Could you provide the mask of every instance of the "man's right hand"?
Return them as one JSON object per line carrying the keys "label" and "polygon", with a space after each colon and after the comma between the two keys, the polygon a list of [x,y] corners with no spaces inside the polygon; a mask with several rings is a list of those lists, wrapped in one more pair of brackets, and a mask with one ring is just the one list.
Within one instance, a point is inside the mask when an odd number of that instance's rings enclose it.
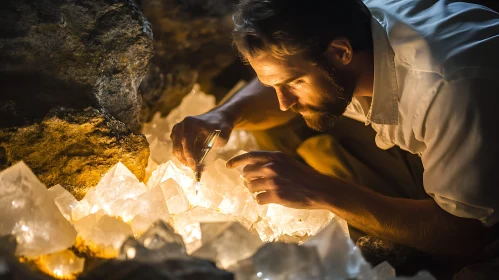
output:
{"label": "man's right hand", "polygon": [[184,164],[195,170],[196,166],[196,159],[197,159],[207,136],[216,129],[221,130],[221,133],[214,145],[219,147],[226,144],[233,129],[233,122],[222,113],[215,110],[198,116],[191,116],[184,118],[184,120],[176,124],[173,128],[170,137],[173,143],[173,154]]}

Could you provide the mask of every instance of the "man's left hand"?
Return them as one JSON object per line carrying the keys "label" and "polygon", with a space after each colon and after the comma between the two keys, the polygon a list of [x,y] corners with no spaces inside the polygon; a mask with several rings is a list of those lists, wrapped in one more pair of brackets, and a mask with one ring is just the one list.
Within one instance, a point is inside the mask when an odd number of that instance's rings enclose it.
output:
{"label": "man's left hand", "polygon": [[297,209],[322,209],[326,208],[327,199],[330,198],[336,180],[340,180],[320,173],[308,166],[301,163],[281,152],[259,151],[253,151],[245,154],[234,157],[227,162],[227,168],[235,168],[239,166],[244,166],[242,173],[248,188],[252,193],[257,193],[256,199],[259,204],[263,204],[274,203]]}

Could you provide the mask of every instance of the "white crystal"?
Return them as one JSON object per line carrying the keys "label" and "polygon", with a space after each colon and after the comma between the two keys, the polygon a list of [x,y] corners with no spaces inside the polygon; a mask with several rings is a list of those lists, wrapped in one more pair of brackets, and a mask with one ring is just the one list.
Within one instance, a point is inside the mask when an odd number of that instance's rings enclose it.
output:
{"label": "white crystal", "polygon": [[269,243],[260,248],[251,258],[250,265],[252,269],[247,269],[248,264],[239,267],[245,267],[245,271],[235,271],[239,279],[260,279],[285,280],[289,279],[297,280],[301,279],[322,280],[323,276],[322,268],[320,264],[318,254],[316,249],[312,247],[305,247],[294,244],[288,244],[276,242],[274,243]]}
{"label": "white crystal", "polygon": [[177,215],[173,217],[175,231],[182,236],[188,252],[190,254],[201,246],[201,234],[200,223],[209,222],[227,222],[236,220],[234,216],[221,213],[213,209],[208,209],[200,207],[195,207]]}
{"label": "white crystal", "polygon": [[63,251],[59,252],[41,256],[39,260],[40,265],[42,270],[46,271],[55,277],[61,279],[72,278],[83,271],[84,265],[85,260],[76,256],[72,251],[68,250]]}
{"label": "white crystal", "polygon": [[327,227],[326,227],[316,235],[308,239],[304,244],[305,247],[316,247],[325,272],[326,280],[351,278],[355,278],[360,272],[366,268],[370,268],[370,264],[366,263],[359,250],[346,235],[340,223],[334,218]]}
{"label": "white crystal", "polygon": [[392,279],[396,277],[396,274],[395,269],[387,262],[385,261],[373,268],[372,271],[373,280],[388,280]]}
{"label": "white crystal", "polygon": [[178,214],[185,211],[189,209],[189,201],[183,190],[180,186],[176,181],[171,178],[159,184],[163,192],[169,212],[172,214]]}
{"label": "white crystal", "polygon": [[231,134],[228,141],[225,146],[217,150],[217,156],[222,159],[227,160],[237,155],[239,155],[241,150],[248,151],[259,150],[259,147],[257,143],[255,138],[251,132],[240,130],[234,130]]}
{"label": "white crystal", "polygon": [[158,186],[151,189],[145,193],[139,196],[130,207],[135,215],[131,223],[132,231],[137,235],[142,233],[150,227],[155,221],[162,220],[168,222],[170,221],[170,215],[166,204],[164,195],[161,186]]}
{"label": "white crystal", "polygon": [[0,216],[0,235],[4,235],[11,234],[15,236],[18,244],[16,250],[16,255],[21,255],[29,257],[37,257],[41,255],[61,251],[73,245],[76,237],[76,231],[60,212],[46,188],[36,177],[30,169],[22,161],[1,172],[0,173]]}
{"label": "white crystal", "polygon": [[[249,231],[239,223],[201,223],[202,247],[192,254],[194,256],[209,259],[217,263],[219,267],[227,269],[228,268],[236,263],[253,255],[263,244],[259,237]],[[235,250],[234,246],[238,248]]]}
{"label": "white crystal", "polygon": [[49,194],[50,194],[54,201],[56,205],[59,209],[65,218],[69,221],[71,220],[71,215],[73,210],[78,204],[78,202],[75,197],[60,185],[56,185],[47,190]]}
{"label": "white crystal", "polygon": [[126,238],[133,235],[132,231],[129,225],[120,220],[103,214],[103,212],[97,212],[99,213],[92,214],[77,221],[74,224],[78,231],[78,235],[85,241],[90,241],[104,250],[111,256],[117,254],[117,252]]}
{"label": "white crystal", "polygon": [[226,160],[218,159],[206,167],[201,180],[200,196],[199,205],[208,208],[219,209],[220,212],[238,216],[242,215],[248,203],[255,203],[249,191],[244,185],[244,181],[237,170],[229,169],[226,166]]}
{"label": "white crystal", "polygon": [[214,95],[209,95],[205,93],[200,90],[200,86],[196,84],[190,93],[184,97],[180,105],[171,111],[167,118],[168,122],[171,124],[175,124],[181,121],[188,116],[194,116],[202,114],[210,110],[215,107],[216,101]]}
{"label": "white crystal", "polygon": [[96,212],[96,209],[102,209],[110,216],[122,216],[125,209],[120,202],[129,199],[133,199],[146,192],[147,188],[143,183],[139,182],[135,175],[124,165],[120,162],[119,162],[109,170],[100,181],[97,186],[93,188],[86,194],[85,198],[92,206],[92,213]]}
{"label": "white crystal", "polygon": [[169,136],[174,125],[188,116],[193,116],[202,114],[210,110],[215,107],[215,97],[211,95],[206,94],[200,90],[199,85],[195,85],[192,91],[184,97],[180,105],[171,111],[169,115],[165,118],[161,118],[159,113],[155,114],[151,122],[144,124],[142,131],[150,144],[150,161],[149,165],[162,164],[175,158],[172,153],[172,143]]}
{"label": "white crystal", "polygon": [[196,195],[196,191],[194,185],[195,180],[194,173],[190,169],[186,167],[181,165],[180,163],[176,164],[174,160],[172,160],[160,165],[159,165],[157,169],[153,172],[147,183],[147,185],[151,188],[156,186],[163,182],[167,181],[168,179],[172,179],[180,185],[186,195],[190,198]]}
{"label": "white crystal", "polygon": [[268,217],[269,225],[273,228],[279,228],[279,235],[299,236],[314,235],[324,227],[334,216],[331,212],[324,210],[310,210],[294,209],[275,204],[269,204],[267,210],[265,217]]}

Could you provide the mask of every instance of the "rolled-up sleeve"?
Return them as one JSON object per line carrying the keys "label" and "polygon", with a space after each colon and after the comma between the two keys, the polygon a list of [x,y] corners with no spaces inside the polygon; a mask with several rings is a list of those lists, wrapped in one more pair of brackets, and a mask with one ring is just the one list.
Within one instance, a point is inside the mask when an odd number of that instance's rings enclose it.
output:
{"label": "rolled-up sleeve", "polygon": [[424,123],[424,141],[426,148],[422,156],[422,161],[425,169],[424,174],[424,184],[426,192],[431,196],[442,209],[458,217],[478,219],[486,226],[491,226],[498,222],[499,216],[499,75],[496,79],[484,78],[473,78],[444,81],[427,110]]}

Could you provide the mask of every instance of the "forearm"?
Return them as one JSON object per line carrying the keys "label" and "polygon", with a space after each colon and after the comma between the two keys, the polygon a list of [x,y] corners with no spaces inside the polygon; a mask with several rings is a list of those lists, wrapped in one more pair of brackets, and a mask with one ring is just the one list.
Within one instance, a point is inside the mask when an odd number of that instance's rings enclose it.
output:
{"label": "forearm", "polygon": [[346,220],[349,224],[363,231],[372,236],[382,239],[409,246],[427,252],[441,254],[470,254],[480,249],[485,245],[487,230],[478,220],[460,218],[452,215],[441,209],[432,199],[424,200],[417,200],[394,198],[381,195],[361,186],[346,183],[340,190],[330,194],[326,201],[327,208]]}
{"label": "forearm", "polygon": [[289,111],[284,112],[280,110],[276,94],[273,88],[264,87],[256,78],[224,104],[214,109],[225,115],[234,125],[234,129],[251,130],[263,130],[281,125],[292,119],[296,114]]}

